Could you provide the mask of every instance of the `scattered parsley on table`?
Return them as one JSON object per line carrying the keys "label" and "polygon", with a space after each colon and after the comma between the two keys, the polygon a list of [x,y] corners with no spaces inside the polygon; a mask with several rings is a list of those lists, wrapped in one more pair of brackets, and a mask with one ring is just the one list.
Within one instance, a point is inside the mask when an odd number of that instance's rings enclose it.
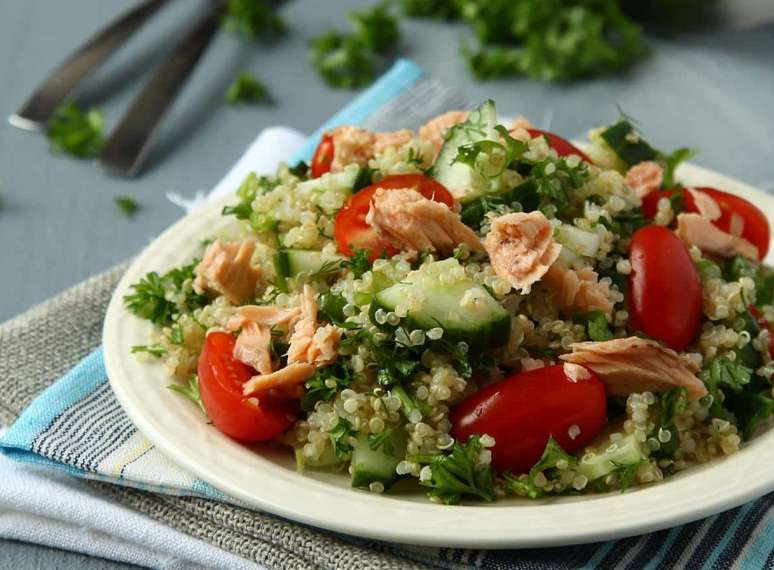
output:
{"label": "scattered parsley on table", "polygon": [[104,122],[103,115],[96,108],[84,112],[71,102],[59,107],[50,121],[47,135],[51,143],[52,151],[66,153],[79,158],[87,158],[95,156],[102,148],[104,144],[102,133]]}
{"label": "scattered parsley on table", "polygon": [[248,72],[241,72],[235,79],[228,88],[226,94],[226,98],[228,102],[233,104],[240,103],[255,103],[269,100],[268,92],[266,86]]}
{"label": "scattered parsley on table", "polygon": [[136,202],[134,198],[128,195],[116,196],[115,201],[116,205],[122,214],[126,215],[127,217],[131,217],[138,211],[139,207],[138,203]]}

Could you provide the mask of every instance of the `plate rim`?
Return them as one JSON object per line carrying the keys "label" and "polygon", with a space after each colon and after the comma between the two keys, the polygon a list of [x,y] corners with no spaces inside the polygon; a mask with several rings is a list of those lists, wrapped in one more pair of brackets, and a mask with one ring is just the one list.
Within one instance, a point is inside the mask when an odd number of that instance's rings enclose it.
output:
{"label": "plate rim", "polygon": [[[675,514],[663,509],[650,512],[646,521],[633,515],[609,525],[583,523],[557,533],[541,526],[524,528],[522,524],[515,536],[512,529],[519,523],[536,521],[533,515],[555,517],[559,521],[570,514],[566,505],[585,505],[588,512],[596,512],[603,502],[613,509],[631,507],[633,503],[664,500],[662,489],[677,489],[676,484],[714,472],[729,462],[755,468],[750,454],[756,447],[756,458],[766,447],[762,442],[774,443],[774,429],[755,438],[736,454],[694,467],[663,483],[648,486],[623,494],[591,495],[577,502],[559,498],[513,505],[465,505],[449,506],[407,501],[387,495],[375,495],[349,488],[343,489],[302,475],[306,484],[286,490],[282,480],[279,487],[295,496],[285,496],[291,503],[258,494],[238,484],[216,467],[205,466],[199,455],[184,451],[176,444],[174,434],[165,433],[162,426],[130,389],[132,379],[125,366],[128,359],[128,347],[119,342],[121,323],[129,318],[139,321],[124,311],[122,297],[138,276],[159,268],[155,260],[161,246],[175,239],[195,222],[214,218],[224,204],[234,199],[228,195],[180,219],[151,242],[133,261],[122,277],[111,297],[103,327],[104,360],[111,388],[122,407],[137,428],[170,460],[224,493],[254,508],[319,528],[365,538],[423,546],[481,548],[520,548],[568,545],[627,537],[680,525],[733,508],[774,490],[774,471],[744,486],[736,485],[729,494],[712,493]],[[774,214],[774,198],[744,183],[702,167],[687,164],[680,167],[680,174],[688,179],[705,180],[728,191],[753,197],[768,217]],[[216,432],[199,443],[198,447],[206,456],[214,442],[230,453],[236,447],[256,459],[247,463],[269,468],[270,461]],[[460,519],[500,519],[506,510],[510,516],[504,522],[512,522],[486,537],[467,525],[458,525]],[[419,529],[406,528],[406,516],[434,517],[435,523]],[[339,516],[340,508],[348,505],[356,512],[366,509],[366,520],[353,520]],[[390,513],[391,521],[377,523],[371,514]],[[322,508],[313,501],[334,501]],[[774,445],[770,445],[769,459],[774,462]],[[155,366],[135,360],[140,366]],[[399,510],[409,511],[401,516]],[[443,521],[457,523],[450,526]]]}

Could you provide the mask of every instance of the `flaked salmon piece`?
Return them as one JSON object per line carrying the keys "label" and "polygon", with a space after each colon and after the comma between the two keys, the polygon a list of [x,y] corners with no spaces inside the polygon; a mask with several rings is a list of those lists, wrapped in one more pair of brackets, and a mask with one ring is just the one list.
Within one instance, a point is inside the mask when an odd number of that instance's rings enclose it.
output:
{"label": "flaked salmon piece", "polygon": [[610,287],[598,281],[598,275],[592,268],[583,268],[576,270],[565,267],[562,263],[558,262],[552,265],[546,273],[542,281],[553,295],[554,301],[562,313],[570,315],[598,310],[608,316],[612,314],[614,303],[609,299]]}
{"label": "flaked salmon piece", "polygon": [[237,308],[236,312],[226,323],[225,327],[227,330],[234,331],[244,327],[247,323],[254,323],[270,328],[276,326],[288,325],[294,322],[301,314],[301,307],[288,308],[266,305],[245,305]]}
{"label": "flaked salmon piece", "polygon": [[267,326],[262,326],[254,322],[249,322],[243,326],[241,331],[237,338],[234,348],[233,354],[234,358],[254,368],[262,375],[272,374],[273,370],[271,355],[271,328]]}
{"label": "flaked salmon piece", "polygon": [[243,395],[248,396],[271,389],[283,388],[300,384],[304,382],[314,374],[316,368],[314,365],[306,363],[293,363],[269,374],[254,376],[243,385]]}
{"label": "flaked salmon piece", "polygon": [[685,188],[692,197],[699,214],[704,217],[712,221],[719,219],[722,214],[720,207],[715,199],[706,193],[692,188]]}
{"label": "flaked salmon piece", "polygon": [[413,134],[410,130],[405,129],[401,131],[377,133],[354,126],[341,126],[327,132],[333,138],[334,154],[331,166],[331,171],[336,172],[340,171],[350,164],[355,163],[365,167],[370,159],[376,154],[384,152],[389,147],[399,147],[411,141]]}
{"label": "flaked salmon piece", "polygon": [[642,198],[651,192],[660,188],[663,181],[663,169],[659,164],[654,161],[643,161],[631,167],[627,172],[624,179],[624,183],[637,194],[638,198]]}
{"label": "flaked salmon piece", "polygon": [[481,251],[483,248],[477,235],[461,221],[460,216],[449,208],[446,204],[429,200],[413,189],[376,190],[372,198],[366,220],[386,242],[402,250],[425,251],[438,251],[444,254],[450,254],[459,244],[465,244],[472,250]]}
{"label": "flaked salmon piece", "polygon": [[715,226],[709,219],[695,213],[682,213],[677,216],[677,228],[674,233],[689,247],[696,246],[703,252],[727,258],[732,257],[738,254],[753,260],[758,261],[758,251],[757,247],[745,239],[723,231]]}
{"label": "flaked salmon piece", "polygon": [[305,285],[302,293],[301,316],[296,322],[290,337],[288,353],[288,364],[301,363],[315,364],[320,366],[324,366],[335,361],[338,355],[336,349],[343,333],[342,329],[334,325],[328,325],[318,328],[317,317],[317,308],[314,291],[309,285]]}
{"label": "flaked salmon piece", "polygon": [[514,288],[526,294],[530,291],[532,285],[543,277],[560,254],[562,246],[552,239],[553,227],[543,213],[538,211],[529,213],[512,213],[503,215],[493,220],[484,242],[484,247],[489,255],[492,267],[497,275],[509,281]]}
{"label": "flaked salmon piece", "polygon": [[206,292],[223,294],[233,304],[239,304],[253,297],[261,274],[261,267],[251,265],[251,258],[256,246],[255,242],[249,238],[240,242],[234,242],[228,243],[217,240],[210,244],[196,270],[196,275],[193,285],[194,290],[201,295]]}
{"label": "flaked salmon piece", "polygon": [[522,116],[518,116],[512,121],[508,131],[533,129],[534,127],[533,123],[527,118]]}
{"label": "flaked salmon piece", "polygon": [[442,114],[435,117],[420,127],[418,133],[420,137],[432,143],[435,149],[437,155],[443,145],[446,136],[449,130],[455,125],[465,121],[470,113],[466,111],[454,110]]}
{"label": "flaked salmon piece", "polygon": [[654,341],[637,337],[630,337],[608,341],[575,343],[571,345],[572,352],[559,356],[562,360],[587,367],[598,375],[605,384],[608,394],[622,396],[646,391],[661,392],[677,387],[684,387],[687,391],[689,399],[694,400],[708,394],[705,385],[696,375],[699,369],[695,362],[665,347]]}

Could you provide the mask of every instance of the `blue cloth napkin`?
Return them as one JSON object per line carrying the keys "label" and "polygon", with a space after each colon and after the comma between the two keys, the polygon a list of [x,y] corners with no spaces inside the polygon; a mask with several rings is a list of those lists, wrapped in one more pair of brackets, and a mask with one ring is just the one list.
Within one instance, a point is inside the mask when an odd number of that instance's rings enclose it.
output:
{"label": "blue cloth napkin", "polygon": [[[166,459],[131,423],[112,394],[107,379],[101,349],[97,349],[37,397],[0,439],[0,452],[17,461],[50,466],[76,476],[176,495],[193,495],[218,500],[230,500],[208,484],[190,475]],[[564,567],[603,568],[613,567],[652,568],[686,567],[725,568],[774,567],[774,493],[746,505],[697,522],[646,535],[596,544],[528,551],[490,551],[404,547],[391,544],[388,549],[412,559],[449,568],[457,568],[469,565],[491,569]],[[311,136],[297,154],[295,160],[309,160],[322,132],[340,124],[359,124],[367,120],[422,78],[424,72],[413,63],[401,59],[380,79]]]}

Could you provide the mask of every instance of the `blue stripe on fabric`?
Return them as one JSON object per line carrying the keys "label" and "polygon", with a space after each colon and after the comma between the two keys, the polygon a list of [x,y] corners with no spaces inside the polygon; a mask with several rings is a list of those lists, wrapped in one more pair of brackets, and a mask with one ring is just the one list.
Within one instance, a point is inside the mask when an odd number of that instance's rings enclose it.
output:
{"label": "blue stripe on fabric", "polygon": [[605,543],[603,543],[582,568],[584,570],[592,570],[598,567],[599,564],[619,541],[612,540]]}
{"label": "blue stripe on fabric", "polygon": [[742,521],[750,510],[754,507],[754,502],[750,502],[740,508],[733,520],[726,528],[714,549],[708,556],[703,566],[704,570],[713,568],[715,563],[728,544],[735,534]]}
{"label": "blue stripe on fabric", "polygon": [[414,83],[425,73],[421,68],[410,60],[400,59],[380,78],[341,110],[329,119],[309,137],[302,147],[297,151],[291,160],[291,164],[303,160],[309,162],[323,133],[337,126],[344,124],[360,124]]}
{"label": "blue stripe on fabric", "polygon": [[763,568],[769,556],[774,550],[774,519],[770,519],[762,523],[764,525],[760,532],[758,537],[750,547],[739,568]]}
{"label": "blue stripe on fabric", "polygon": [[663,559],[676,540],[680,532],[685,527],[679,526],[671,529],[656,553],[644,568],[644,570],[654,570],[661,567],[660,566]]}
{"label": "blue stripe on fabric", "polygon": [[7,453],[8,448],[29,450],[36,437],[49,426],[52,421],[76,402],[86,397],[107,381],[102,349],[101,346],[82,360],[71,370],[60,379],[45,390],[25,409],[0,440],[0,452]]}

